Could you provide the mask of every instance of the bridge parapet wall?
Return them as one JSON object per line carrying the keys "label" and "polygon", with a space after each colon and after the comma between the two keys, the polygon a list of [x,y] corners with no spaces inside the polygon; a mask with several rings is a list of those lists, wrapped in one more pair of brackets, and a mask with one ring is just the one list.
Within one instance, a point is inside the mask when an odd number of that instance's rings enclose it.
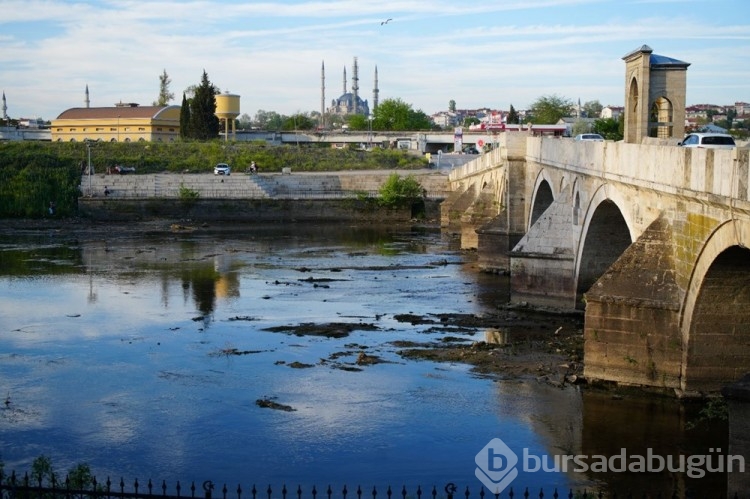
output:
{"label": "bridge parapet wall", "polygon": [[700,149],[658,145],[629,144],[622,142],[601,142],[579,143],[574,141],[541,137],[528,138],[526,159],[544,165],[553,166],[573,172],[676,195],[682,195],[703,200],[729,204],[728,199],[715,198],[731,198],[745,209],[750,209],[748,173],[750,149],[738,148],[731,150]]}

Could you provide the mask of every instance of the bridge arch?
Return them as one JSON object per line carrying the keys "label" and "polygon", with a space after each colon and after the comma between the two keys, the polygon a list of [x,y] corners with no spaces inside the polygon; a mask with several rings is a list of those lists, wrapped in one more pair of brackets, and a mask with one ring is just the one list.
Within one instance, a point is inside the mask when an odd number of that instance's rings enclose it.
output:
{"label": "bridge arch", "polygon": [[682,337],[681,389],[685,391],[713,391],[727,383],[738,379],[750,369],[750,354],[747,350],[747,345],[750,341],[750,248],[750,221],[729,220],[723,223],[709,236],[694,265],[682,308],[680,330]]}
{"label": "bridge arch", "polygon": [[[621,206],[628,206],[617,190],[609,188],[607,184],[603,184],[597,189],[588,205],[581,231],[576,254],[576,308],[584,308],[583,295],[622,254],[633,241],[634,237],[632,223],[627,220]],[[581,195],[577,189],[575,194]]]}
{"label": "bridge arch", "polygon": [[542,169],[537,176],[533,192],[533,196],[531,202],[529,221],[527,228],[527,232],[541,216],[552,204],[556,196],[553,191],[553,187],[554,183],[548,172]]}

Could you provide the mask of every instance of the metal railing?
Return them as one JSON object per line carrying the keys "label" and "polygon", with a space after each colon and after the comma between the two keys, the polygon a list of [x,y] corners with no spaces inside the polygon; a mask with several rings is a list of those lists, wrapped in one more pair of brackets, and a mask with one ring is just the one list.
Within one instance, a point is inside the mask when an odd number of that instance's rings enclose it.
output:
{"label": "metal railing", "polygon": [[[303,489],[301,485],[291,489],[284,485],[276,489],[270,485],[259,488],[254,485],[246,491],[239,485],[233,490],[224,485],[214,493],[215,485],[211,480],[204,481],[199,488],[192,481],[189,487],[183,487],[178,480],[173,489],[169,489],[165,481],[155,485],[150,478],[145,485],[136,480],[129,489],[122,478],[115,484],[109,478],[101,483],[94,478],[86,485],[75,484],[67,477],[62,481],[53,480],[45,485],[41,479],[32,480],[27,473],[19,480],[14,471],[10,476],[0,477],[0,499],[91,499],[102,498],[141,499],[244,499],[356,499],[400,499],[473,499],[529,498],[575,499],[634,498],[642,495],[607,493],[602,491],[590,492],[586,490],[558,492],[556,488],[547,495],[542,489],[510,488],[497,494],[487,493],[484,487],[478,486],[461,488],[450,482],[440,490],[435,486],[423,489],[420,485],[409,489],[405,486],[395,489],[389,486],[383,488],[373,487],[350,489],[345,485],[340,489],[334,489],[329,485],[322,490],[314,486]],[[676,491],[671,495],[647,495],[653,497],[680,499]],[[736,492],[733,497],[739,499]]]}

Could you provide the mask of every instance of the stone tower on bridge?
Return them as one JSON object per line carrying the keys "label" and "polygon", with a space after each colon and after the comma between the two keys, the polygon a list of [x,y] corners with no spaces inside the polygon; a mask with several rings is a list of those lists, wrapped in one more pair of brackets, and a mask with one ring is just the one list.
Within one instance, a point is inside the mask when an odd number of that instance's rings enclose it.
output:
{"label": "stone tower on bridge", "polygon": [[640,143],[644,137],[653,137],[662,139],[682,138],[685,132],[686,82],[686,74],[689,63],[654,54],[652,49],[646,44],[622,57],[626,64],[624,141],[630,143]]}

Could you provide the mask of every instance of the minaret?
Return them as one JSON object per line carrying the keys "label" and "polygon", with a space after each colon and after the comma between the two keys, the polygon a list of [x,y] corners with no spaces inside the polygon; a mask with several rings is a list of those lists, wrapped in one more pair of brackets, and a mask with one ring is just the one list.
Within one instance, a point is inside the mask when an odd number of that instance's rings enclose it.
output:
{"label": "minaret", "polygon": [[343,91],[342,95],[345,95],[347,92],[347,84],[346,69],[344,66],[343,73]]}
{"label": "minaret", "polygon": [[4,92],[3,90],[2,98],[2,102],[3,120],[7,121],[8,117],[7,116],[7,108],[6,97]]}
{"label": "minaret", "polygon": [[321,121],[319,125],[324,126],[325,102],[325,71],[324,60],[321,66],[321,96],[320,111],[321,115],[320,119]]}
{"label": "minaret", "polygon": [[87,108],[91,107],[90,106],[89,92],[88,85],[86,85],[85,94],[85,107]]}
{"label": "minaret", "polygon": [[353,98],[353,113],[358,115],[358,92],[359,88],[358,83],[358,72],[357,57],[354,57],[353,74],[352,80],[353,80],[352,86]]}
{"label": "minaret", "polygon": [[373,101],[373,108],[372,110],[373,114],[376,109],[377,109],[378,103],[379,90],[378,87],[378,73],[377,66],[375,66],[374,78]]}

